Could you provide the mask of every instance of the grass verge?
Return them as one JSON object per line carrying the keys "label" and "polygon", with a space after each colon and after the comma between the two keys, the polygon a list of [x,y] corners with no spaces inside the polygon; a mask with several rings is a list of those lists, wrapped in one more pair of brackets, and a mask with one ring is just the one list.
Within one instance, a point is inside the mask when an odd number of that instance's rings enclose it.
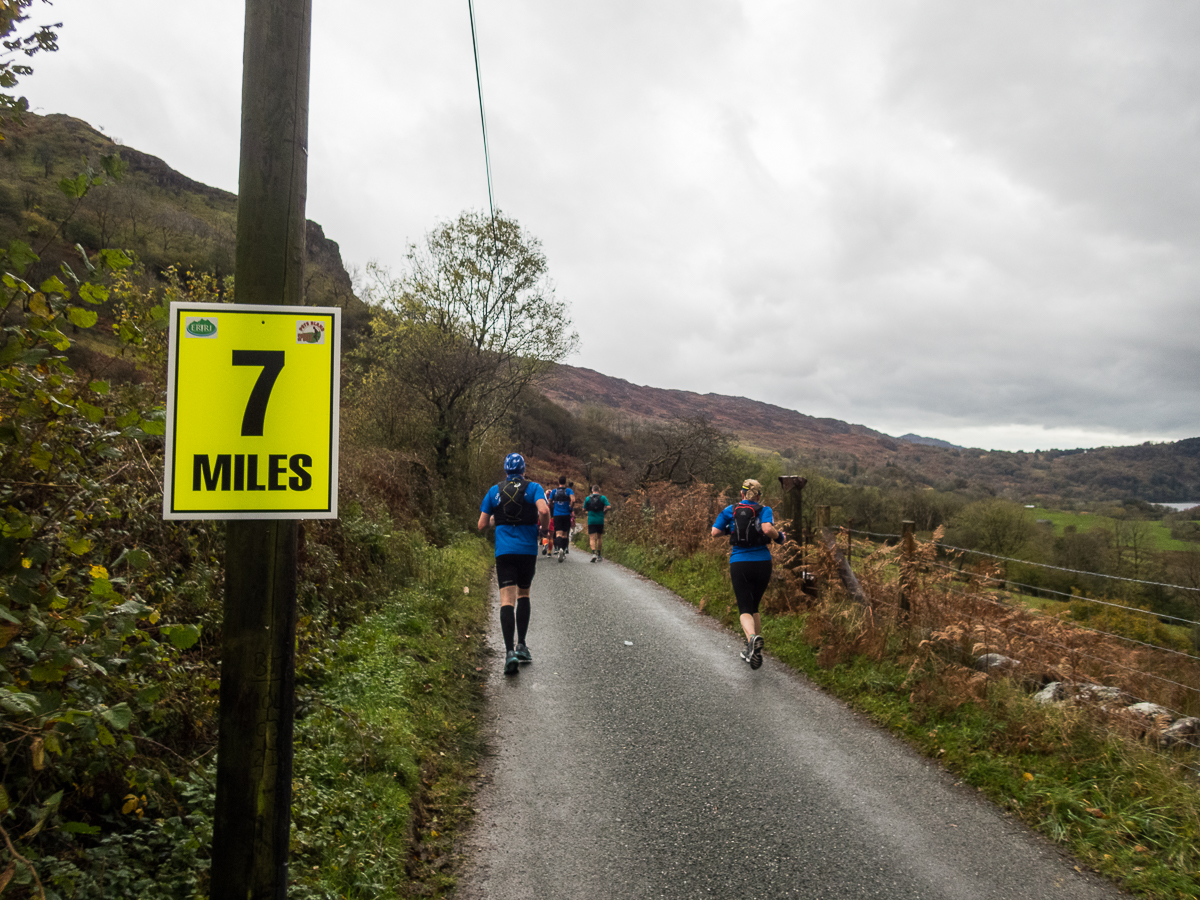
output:
{"label": "grass verge", "polygon": [[[855,652],[854,635],[837,633],[854,619],[821,609],[802,615],[764,615],[763,632],[771,654],[901,737],[1035,829],[1071,851],[1082,862],[1140,896],[1160,900],[1200,897],[1200,792],[1194,771],[1133,741],[1098,731],[1078,710],[1037,705],[1012,681],[995,679],[977,699],[957,689],[930,664],[912,666],[916,658],[906,635],[894,634],[870,653]],[[605,540],[608,557],[669,588],[732,628],[737,625],[724,559],[708,554],[676,560],[663,551]]]}
{"label": "grass verge", "polygon": [[[1032,510],[1034,518],[1050,522],[1056,536],[1061,536],[1067,526],[1074,527],[1078,532],[1083,533],[1099,528],[1105,528],[1111,531],[1120,528],[1122,523],[1110,517],[1098,514],[1065,511],[1042,508]],[[1174,551],[1188,551],[1197,549],[1195,543],[1179,540],[1171,536],[1171,529],[1161,521],[1137,520],[1137,527],[1145,530],[1149,547],[1157,552]]]}
{"label": "grass verge", "polygon": [[339,643],[324,681],[313,695],[301,698],[296,727],[290,897],[302,900],[321,898],[442,897],[454,887],[452,851],[455,834],[470,817],[470,782],[479,752],[476,722],[483,678],[477,669],[488,612],[488,581],[492,558],[488,545],[466,537],[444,549],[422,548],[418,582],[392,593],[377,612],[347,631]]}

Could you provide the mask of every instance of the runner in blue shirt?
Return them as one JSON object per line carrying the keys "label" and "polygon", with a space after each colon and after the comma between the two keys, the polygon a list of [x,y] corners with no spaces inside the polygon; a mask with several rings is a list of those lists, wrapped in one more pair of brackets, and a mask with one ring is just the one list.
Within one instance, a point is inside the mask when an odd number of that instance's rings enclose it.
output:
{"label": "runner in blue shirt", "polygon": [[770,507],[761,505],[762,484],[754,479],[746,479],[742,484],[739,503],[728,506],[720,513],[712,527],[711,536],[730,535],[730,575],[739,611],[739,619],[747,640],[746,646],[740,657],[754,669],[761,667],[763,643],[759,605],[771,578],[772,566],[769,542],[784,543],[785,535],[773,526],[773,513]]}
{"label": "runner in blue shirt", "polygon": [[549,509],[541,485],[524,480],[525,461],[519,453],[511,453],[504,460],[506,481],[493,486],[483,498],[478,526],[481,532],[491,524],[495,524],[496,570],[501,604],[500,619],[506,650],[504,671],[506,675],[516,674],[520,663],[532,662],[532,656],[525,642],[530,616],[530,591],[537,560],[539,527],[549,527]]}
{"label": "runner in blue shirt", "polygon": [[605,522],[605,515],[611,507],[607,497],[601,494],[599,485],[592,485],[590,495],[585,499],[583,507],[587,514],[587,524],[590,543],[593,555],[591,561],[593,563],[603,559],[602,544]]}
{"label": "runner in blue shirt", "polygon": [[555,541],[555,548],[561,563],[569,551],[569,542],[571,523],[575,502],[574,492],[567,485],[566,476],[559,476],[558,486],[547,498],[550,504],[554,523]]}

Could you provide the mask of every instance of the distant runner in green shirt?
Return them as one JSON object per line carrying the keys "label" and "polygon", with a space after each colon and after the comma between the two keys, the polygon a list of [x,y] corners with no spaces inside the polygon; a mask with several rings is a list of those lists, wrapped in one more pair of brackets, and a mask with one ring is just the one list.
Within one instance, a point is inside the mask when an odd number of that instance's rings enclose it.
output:
{"label": "distant runner in green shirt", "polygon": [[593,554],[591,562],[596,562],[603,559],[602,542],[604,527],[605,515],[611,506],[606,496],[601,495],[598,485],[592,485],[590,494],[582,505],[587,514],[587,524],[590,544]]}

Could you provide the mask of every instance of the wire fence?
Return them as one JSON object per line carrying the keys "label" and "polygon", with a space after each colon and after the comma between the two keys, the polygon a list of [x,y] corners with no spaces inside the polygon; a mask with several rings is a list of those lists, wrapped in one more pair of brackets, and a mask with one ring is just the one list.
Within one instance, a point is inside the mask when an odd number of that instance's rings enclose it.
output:
{"label": "wire fence", "polygon": [[[1191,626],[1200,625],[1200,622],[1190,619],[1130,606],[1111,601],[1088,597],[1078,593],[1063,592],[1041,586],[1028,585],[1011,579],[983,575],[979,576],[999,588],[1003,588],[1009,585],[1027,590],[1033,595],[1050,594],[1064,598],[1064,602],[1082,602],[1143,615],[1162,620],[1168,620],[1177,624]],[[961,572],[958,568],[941,563],[932,563],[937,567],[955,573]]]}
{"label": "wire fence", "polygon": [[[1200,749],[1200,655],[1197,651],[1200,620],[1088,595],[1075,588],[1065,591],[1006,578],[1006,563],[1068,574],[1093,585],[1110,584],[1173,591],[1200,603],[1200,588],[1168,582],[1080,570],[926,541],[916,560],[898,552],[902,535],[841,528],[838,543],[869,599],[872,615],[901,620],[925,636],[922,644],[973,673],[972,678],[1014,677],[1027,684],[1045,702],[1070,700],[1088,707],[1104,725],[1145,741],[1156,752],[1168,754],[1179,748]],[[1057,615],[1038,611],[1013,593],[1057,600],[1065,605]],[[1200,772],[1193,752],[1185,764]],[[907,577],[910,589],[906,597],[899,583]],[[854,537],[862,541],[855,554]]]}
{"label": "wire fence", "polygon": [[[896,637],[938,676],[917,689],[983,702],[998,678],[1010,679],[1037,693],[1039,702],[1065,701],[1081,711],[1082,721],[1144,742],[1154,751],[1200,775],[1200,625],[1189,611],[1200,610],[1200,590],[1165,579],[1118,576],[988,554],[906,535],[841,528],[834,542],[804,540],[811,528],[801,528],[776,556],[775,586],[764,605],[765,612],[830,611],[834,618],[810,620],[809,626],[819,638],[818,659],[831,666],[846,653],[892,654]],[[711,546],[710,529],[717,503],[704,485],[684,491],[663,485],[646,489],[626,502],[627,515],[614,522],[614,537],[683,559]],[[841,580],[863,611],[861,616],[825,607],[820,585]],[[1140,608],[1145,599],[1160,601],[1167,591],[1187,602],[1169,610]],[[1045,575],[1058,579],[1050,584],[1034,584]]]}

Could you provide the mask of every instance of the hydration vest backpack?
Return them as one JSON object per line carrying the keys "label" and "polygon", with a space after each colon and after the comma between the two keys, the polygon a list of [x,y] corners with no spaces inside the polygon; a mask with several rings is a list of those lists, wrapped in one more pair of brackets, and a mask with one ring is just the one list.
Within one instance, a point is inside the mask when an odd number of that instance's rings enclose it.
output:
{"label": "hydration vest backpack", "polygon": [[763,508],[761,504],[755,503],[740,502],[733,507],[733,518],[730,537],[731,545],[737,547],[754,547],[767,545],[770,541],[762,531],[760,517]]}
{"label": "hydration vest backpack", "polygon": [[559,487],[552,493],[552,502],[570,504],[571,500],[571,495],[566,487]]}
{"label": "hydration vest backpack", "polygon": [[529,482],[523,478],[508,481],[498,485],[499,495],[499,506],[494,514],[497,525],[523,525],[538,524],[538,513],[536,504],[526,502],[525,497]]}
{"label": "hydration vest backpack", "polygon": [[584,503],[584,511],[592,513],[599,513],[603,511],[604,507],[603,501],[600,496],[590,495]]}

